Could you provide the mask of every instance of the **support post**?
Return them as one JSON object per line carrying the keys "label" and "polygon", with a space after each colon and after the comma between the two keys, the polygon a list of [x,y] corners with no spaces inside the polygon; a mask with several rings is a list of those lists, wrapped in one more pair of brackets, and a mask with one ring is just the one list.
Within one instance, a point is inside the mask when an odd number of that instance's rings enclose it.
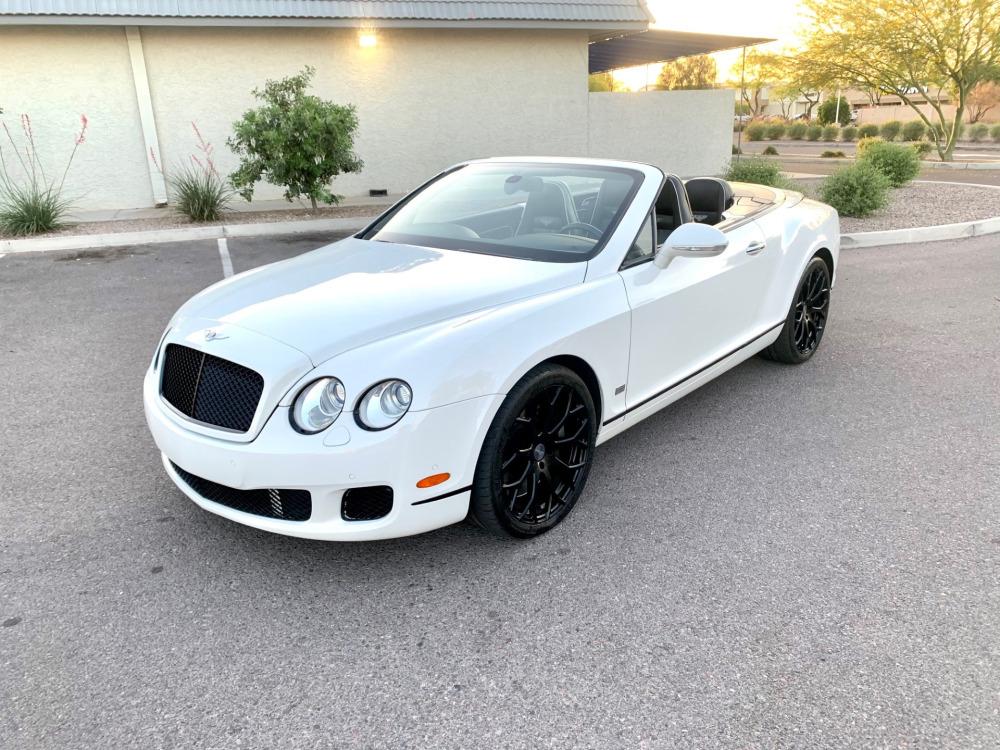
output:
{"label": "support post", "polygon": [[139,28],[135,26],[124,27],[128,48],[146,155],[147,168],[155,206],[165,206],[168,201],[166,181],[162,169],[162,159],[156,129],[156,125]]}

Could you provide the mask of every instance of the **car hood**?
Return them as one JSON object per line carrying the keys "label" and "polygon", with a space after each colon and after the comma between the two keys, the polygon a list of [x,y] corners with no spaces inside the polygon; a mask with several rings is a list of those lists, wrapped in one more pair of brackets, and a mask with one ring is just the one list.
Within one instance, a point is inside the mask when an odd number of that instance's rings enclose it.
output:
{"label": "car hood", "polygon": [[302,351],[316,365],[338,354],[370,342],[447,319],[581,283],[585,277],[586,263],[549,263],[349,238],[309,253],[235,276],[199,293],[180,309],[178,318],[194,317],[242,327],[282,342]]}

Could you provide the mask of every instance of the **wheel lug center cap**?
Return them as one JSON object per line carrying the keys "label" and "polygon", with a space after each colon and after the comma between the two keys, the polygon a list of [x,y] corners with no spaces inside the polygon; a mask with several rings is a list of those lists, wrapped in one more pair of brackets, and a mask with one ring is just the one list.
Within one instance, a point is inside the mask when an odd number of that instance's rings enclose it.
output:
{"label": "wheel lug center cap", "polygon": [[533,450],[532,456],[535,461],[540,461],[544,459],[546,455],[546,450],[544,444],[538,443]]}

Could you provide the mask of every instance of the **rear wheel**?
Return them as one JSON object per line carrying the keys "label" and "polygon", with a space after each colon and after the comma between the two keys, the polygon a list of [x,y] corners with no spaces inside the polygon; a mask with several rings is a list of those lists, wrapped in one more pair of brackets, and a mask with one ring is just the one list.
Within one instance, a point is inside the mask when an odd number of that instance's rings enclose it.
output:
{"label": "rear wheel", "polygon": [[799,282],[792,305],[780,334],[775,342],[762,352],[765,357],[777,361],[792,364],[798,364],[807,361],[815,352],[821,341],[827,325],[830,303],[830,270],[821,258],[815,257],[808,264]]}
{"label": "rear wheel", "polygon": [[477,465],[470,504],[470,517],[485,529],[500,535],[528,538],[548,531],[564,519],[582,492],[591,466],[597,425],[596,410],[587,387],[575,373],[561,366],[541,365],[530,372],[511,390],[494,419],[485,439]]}

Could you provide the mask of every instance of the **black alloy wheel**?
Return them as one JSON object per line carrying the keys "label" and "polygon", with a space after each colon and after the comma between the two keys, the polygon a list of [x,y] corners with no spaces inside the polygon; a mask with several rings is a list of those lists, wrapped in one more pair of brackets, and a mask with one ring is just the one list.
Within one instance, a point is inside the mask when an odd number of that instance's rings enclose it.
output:
{"label": "black alloy wheel", "polygon": [[799,364],[811,358],[819,346],[828,324],[831,295],[831,272],[825,261],[819,257],[814,257],[806,267],[796,289],[795,296],[784,325],[776,341],[761,353],[765,358],[791,364]]}
{"label": "black alloy wheel", "polygon": [[587,386],[569,369],[552,365],[542,365],[531,372],[512,390],[498,412],[487,435],[477,467],[469,514],[484,528],[500,534],[524,538],[538,535],[554,527],[569,513],[582,491],[590,469],[596,436],[596,412]]}

